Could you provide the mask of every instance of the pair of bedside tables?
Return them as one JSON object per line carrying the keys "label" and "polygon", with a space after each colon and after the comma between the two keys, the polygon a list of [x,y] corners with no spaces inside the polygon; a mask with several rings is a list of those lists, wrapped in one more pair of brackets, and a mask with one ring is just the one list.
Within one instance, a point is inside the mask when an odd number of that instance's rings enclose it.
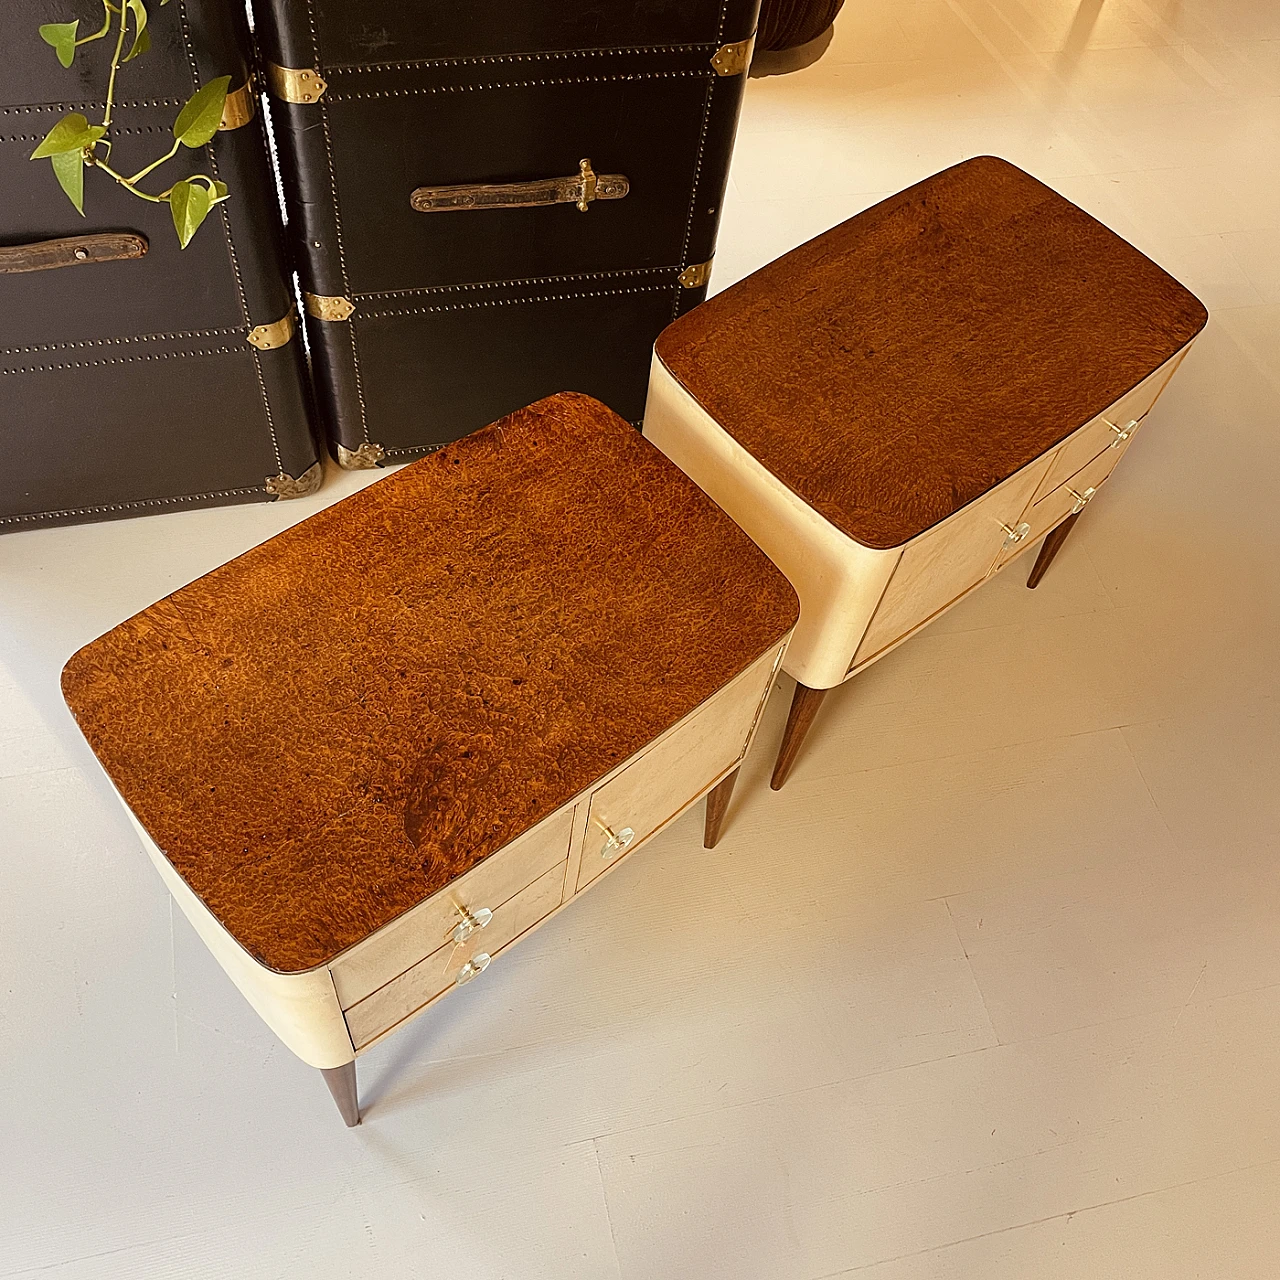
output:
{"label": "pair of bedside tables", "polygon": [[1130,246],[1015,167],[986,157],[947,170],[837,227],[679,319],[658,341],[643,437],[587,396],[554,395],[418,462],[299,524],[130,619],[74,655],[63,674],[64,694],[171,893],[234,982],[287,1046],[323,1073],[347,1124],[359,1123],[354,1061],[562,908],[705,795],[705,845],[718,840],[734,782],[780,667],[798,680],[773,786],[784,782],[824,692],[879,658],[1043,537],[1032,586],[1117,461],[1206,317],[1197,300]]}

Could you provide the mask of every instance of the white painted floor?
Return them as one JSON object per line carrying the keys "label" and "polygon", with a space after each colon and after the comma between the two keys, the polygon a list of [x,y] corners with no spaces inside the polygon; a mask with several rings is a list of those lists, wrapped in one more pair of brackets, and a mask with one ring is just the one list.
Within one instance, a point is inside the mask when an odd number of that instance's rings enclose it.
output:
{"label": "white painted floor", "polygon": [[341,475],[316,499],[0,537],[0,1045],[0,1274],[70,1277],[469,1277],[514,1280],[807,1280],[856,1274],[877,1280],[1273,1280],[1280,1272],[1280,529],[1280,4],[1268,0],[850,0],[829,55],[802,74],[750,83],[715,279],[718,288],[887,193],[969,155],[995,151],[1044,178],[1164,263],[1207,301],[1213,320],[1128,457],[1034,594],[1014,569],[830,699],[791,783],[777,796],[764,786],[791,687],[780,688],[717,851],[700,849],[700,817],[687,817],[475,983],[361,1062],[366,1124],[347,1132],[317,1076],[276,1045],[169,903],[60,703],[57,673],[72,650],[146,604],[372,477]]}

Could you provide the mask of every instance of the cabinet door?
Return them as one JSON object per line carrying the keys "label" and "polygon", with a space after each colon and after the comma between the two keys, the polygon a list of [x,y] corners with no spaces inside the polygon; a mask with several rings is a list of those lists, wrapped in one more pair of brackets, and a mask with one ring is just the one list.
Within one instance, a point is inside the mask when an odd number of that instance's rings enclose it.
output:
{"label": "cabinet door", "polygon": [[991,571],[1049,465],[1049,458],[1039,459],[945,521],[908,543],[851,665],[859,664],[914,631],[982,581]]}
{"label": "cabinet door", "polygon": [[774,648],[591,795],[576,886],[579,891],[626,853],[682,812],[742,758],[774,672],[778,651]]}

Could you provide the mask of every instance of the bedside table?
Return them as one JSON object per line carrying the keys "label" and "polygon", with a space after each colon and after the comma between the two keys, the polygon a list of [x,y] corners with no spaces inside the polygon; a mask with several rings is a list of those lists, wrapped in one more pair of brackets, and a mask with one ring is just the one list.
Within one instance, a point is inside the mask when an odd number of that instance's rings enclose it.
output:
{"label": "bedside table", "polygon": [[1028,585],[1035,586],[1083,509],[1106,480],[1208,316],[1197,299],[1153,262],[1071,203],[1007,162],[983,156],[941,172],[832,229],[714,297],[666,328],[656,346],[643,432],[726,510],[789,577],[801,598],[801,616],[784,665],[798,683],[771,785],[783,786],[825,692],[885,655],[1042,538],[1046,539]]}
{"label": "bedside table", "polygon": [[439,451],[297,525],[128,620],[75,654],[62,674],[66,702],[121,797],[167,887],[233,981],[289,1048],[324,1075],[348,1125],[359,1122],[354,1059],[495,959],[710,791],[705,842],[711,846],[799,609],[788,582],[714,504],[633,429],[597,401],[569,393],[549,398]]}

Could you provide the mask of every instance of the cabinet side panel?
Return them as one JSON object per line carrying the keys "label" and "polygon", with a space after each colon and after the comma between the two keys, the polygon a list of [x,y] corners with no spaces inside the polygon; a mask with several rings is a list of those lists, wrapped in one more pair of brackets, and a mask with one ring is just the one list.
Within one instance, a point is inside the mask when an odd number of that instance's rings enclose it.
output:
{"label": "cabinet side panel", "polygon": [[288,975],[276,973],[255,962],[218,923],[179,876],[126,806],[127,814],[149,856],[171,894],[206,946],[255,1011],[293,1053],[310,1066],[327,1070],[353,1060],[355,1055],[328,968]]}
{"label": "cabinet side panel", "polygon": [[876,550],[863,547],[841,534],[750,455],[683,389],[655,354],[644,423],[644,434],[728,513],[789,579],[801,601],[801,615],[784,660],[784,670],[811,688],[829,688],[841,682],[901,554],[900,549]]}

